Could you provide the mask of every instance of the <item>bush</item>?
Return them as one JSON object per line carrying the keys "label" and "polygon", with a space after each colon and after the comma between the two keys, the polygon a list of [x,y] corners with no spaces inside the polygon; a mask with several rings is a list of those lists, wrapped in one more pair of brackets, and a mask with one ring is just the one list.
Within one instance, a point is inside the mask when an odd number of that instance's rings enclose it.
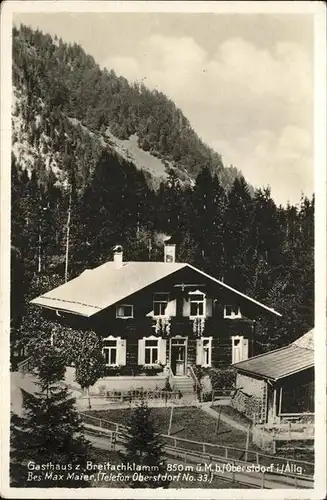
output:
{"label": "bush", "polygon": [[205,402],[212,401],[212,392],[206,392],[202,393],[202,402]]}
{"label": "bush", "polygon": [[226,390],[235,388],[236,380],[236,371],[231,368],[227,369],[211,369],[209,373],[210,378],[212,386],[212,390],[217,390],[217,391],[221,390],[226,389]]}

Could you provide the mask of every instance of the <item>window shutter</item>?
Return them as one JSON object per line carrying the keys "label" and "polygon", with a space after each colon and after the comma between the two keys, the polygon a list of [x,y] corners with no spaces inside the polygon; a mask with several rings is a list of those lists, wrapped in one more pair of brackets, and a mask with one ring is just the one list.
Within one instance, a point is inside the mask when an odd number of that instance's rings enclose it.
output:
{"label": "window shutter", "polygon": [[125,366],[126,364],[126,340],[124,339],[119,339],[117,342],[117,364],[120,366]]}
{"label": "window shutter", "polygon": [[158,341],[158,346],[159,350],[158,359],[159,363],[166,365],[166,339],[159,338]]}
{"label": "window shutter", "polygon": [[[243,337],[239,336],[234,336],[236,337],[232,337],[232,364],[242,361],[243,339],[244,341]],[[238,341],[237,343],[236,345],[236,341]]]}
{"label": "window shutter", "polygon": [[203,361],[203,355],[202,357],[203,352],[202,345],[202,340],[200,339],[199,338],[196,342],[196,365],[202,365]]}
{"label": "window shutter", "polygon": [[176,300],[172,300],[170,302],[169,300],[165,313],[166,316],[176,316]]}
{"label": "window shutter", "polygon": [[183,316],[185,317],[189,317],[190,315],[190,300],[188,299],[184,299],[183,302]]}
{"label": "window shutter", "polygon": [[248,358],[248,339],[243,339],[242,344],[242,360],[247,360]]}
{"label": "window shutter", "polygon": [[145,363],[145,339],[139,339],[138,342],[138,365],[144,365]]}
{"label": "window shutter", "polygon": [[209,337],[209,365],[211,368],[212,364],[212,354],[213,342],[213,338],[211,337]]}
{"label": "window shutter", "polygon": [[211,317],[212,315],[212,298],[206,298],[206,316]]}

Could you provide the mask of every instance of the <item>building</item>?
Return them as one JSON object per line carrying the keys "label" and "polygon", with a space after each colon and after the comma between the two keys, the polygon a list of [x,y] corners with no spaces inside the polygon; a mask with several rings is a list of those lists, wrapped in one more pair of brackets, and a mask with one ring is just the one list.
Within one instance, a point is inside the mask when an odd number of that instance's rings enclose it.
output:
{"label": "building", "polygon": [[254,353],[255,320],[260,315],[280,316],[279,313],[187,263],[177,263],[175,259],[175,245],[170,242],[165,243],[163,262],[124,262],[122,246],[115,247],[113,260],[91,270],[87,270],[74,279],[34,299],[32,303],[42,308],[47,317],[72,328],[95,330],[102,338],[104,355],[107,367],[107,375],[121,375],[133,377],[146,374],[160,376],[168,372],[175,378],[192,376],[192,368],[196,365],[204,367],[226,367],[235,362],[245,360]]}
{"label": "building", "polygon": [[233,406],[238,410],[259,424],[280,424],[286,421],[296,422],[313,417],[314,409],[314,331],[313,329],[291,344],[285,347],[241,361],[233,365],[237,372],[236,386],[237,390],[233,400]]}

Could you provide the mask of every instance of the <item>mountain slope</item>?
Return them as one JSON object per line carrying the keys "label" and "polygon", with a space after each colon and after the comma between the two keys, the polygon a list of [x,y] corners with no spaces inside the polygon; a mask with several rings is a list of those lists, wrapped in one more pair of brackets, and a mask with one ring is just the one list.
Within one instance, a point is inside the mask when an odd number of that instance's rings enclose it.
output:
{"label": "mountain slope", "polygon": [[[204,144],[191,127],[188,121],[174,103],[161,93],[147,89],[144,85],[130,85],[126,79],[116,76],[113,71],[101,70],[92,57],[86,54],[78,44],[70,45],[22,25],[19,29],[13,28],[13,81],[16,98],[13,113],[14,117],[13,152],[32,168],[33,163],[45,163],[45,170],[52,169],[56,176],[61,177],[67,168],[67,155],[74,158],[80,186],[86,186],[101,149],[113,149],[126,160],[145,170],[153,177],[160,179],[167,177],[167,169],[174,168],[181,181],[192,182],[205,165],[218,176],[223,186],[228,189],[238,174],[235,168],[225,168],[220,155]],[[31,143],[34,153],[16,142]],[[86,137],[86,145],[81,145],[79,141],[81,135]],[[27,152],[24,160],[22,151]]]}

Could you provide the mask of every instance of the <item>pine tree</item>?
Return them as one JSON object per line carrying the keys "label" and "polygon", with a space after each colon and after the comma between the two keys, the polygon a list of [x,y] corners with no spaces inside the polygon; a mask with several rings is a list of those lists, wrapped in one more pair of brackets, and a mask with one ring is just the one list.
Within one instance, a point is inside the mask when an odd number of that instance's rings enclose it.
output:
{"label": "pine tree", "polygon": [[[22,390],[23,401],[22,416],[13,414],[11,420],[11,461],[10,470],[12,486],[27,487],[85,487],[89,484],[83,479],[70,479],[69,474],[74,472],[79,476],[85,469],[88,448],[88,444],[84,437],[82,424],[78,413],[75,407],[75,399],[69,395],[67,388],[62,388],[60,383],[64,376],[65,369],[64,358],[60,352],[52,348],[49,342],[40,342],[39,347],[33,355],[33,359],[38,375],[38,389],[33,395]],[[45,470],[35,470],[31,473],[31,464],[45,465]]]}
{"label": "pine tree", "polygon": [[159,433],[156,431],[154,423],[151,417],[151,410],[147,405],[143,399],[130,415],[127,421],[128,430],[123,435],[124,451],[120,452],[122,461],[126,464],[128,463],[132,464],[134,463],[139,466],[157,466],[157,470],[152,472],[152,470],[146,472],[146,476],[152,478],[145,481],[136,480],[127,482],[133,488],[154,488],[163,487],[168,488],[170,482],[158,478],[159,474],[164,475],[167,471],[165,459],[163,457],[163,445]]}

